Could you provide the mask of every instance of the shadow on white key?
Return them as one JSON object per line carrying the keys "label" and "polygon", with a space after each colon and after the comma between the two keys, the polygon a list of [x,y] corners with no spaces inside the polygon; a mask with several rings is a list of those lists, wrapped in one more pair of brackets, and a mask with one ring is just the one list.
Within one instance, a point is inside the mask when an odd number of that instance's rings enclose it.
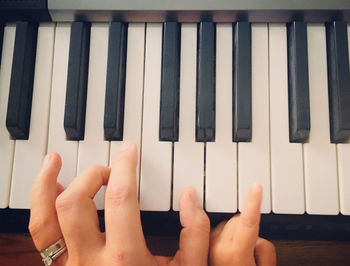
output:
{"label": "shadow on white key", "polygon": [[41,165],[44,156],[46,152],[47,139],[48,133],[48,121],[50,110],[50,101],[52,68],[55,33],[55,25],[41,23],[38,29],[38,34],[34,81],[33,89],[32,108],[30,124],[30,132],[28,140],[16,140],[12,180],[10,200],[10,207],[26,209],[30,208],[30,196],[35,177]]}
{"label": "shadow on white key", "polygon": [[48,142],[48,152],[55,152],[59,153],[62,159],[62,167],[57,180],[66,188],[76,175],[78,145],[78,141],[66,141],[66,135],[63,124],[64,120],[66,89],[69,51],[70,33],[70,24],[66,23],[58,23],[56,27],[55,44],[52,83],[51,100],[50,113],[49,133]]}
{"label": "shadow on white key", "polygon": [[[344,215],[350,215],[350,165],[349,160],[350,162],[350,141],[346,142],[348,143],[337,144],[338,162],[339,184],[340,212]],[[349,24],[347,30],[348,36],[348,40],[349,52],[350,50],[350,26]],[[350,60],[350,52],[349,54],[349,62]]]}
{"label": "shadow on white key", "polygon": [[326,39],[325,25],[307,25],[309,76],[310,100],[310,115],[311,127],[310,131],[309,142],[304,144],[305,189],[306,211],[310,214],[338,214],[339,211],[338,202],[337,166],[336,157],[336,145],[330,143],[328,95],[327,66]]}
{"label": "shadow on white key", "polygon": [[236,212],[237,208],[237,175],[236,160],[237,144],[232,141],[232,24],[217,24],[216,35],[216,52],[216,111],[215,142],[207,142],[206,147],[206,184],[205,207],[208,212]]}
{"label": "shadow on white key", "polygon": [[269,24],[269,43],[270,65],[270,129],[271,167],[272,209],[274,213],[295,214],[301,214],[305,212],[304,191],[303,166],[302,151],[302,143],[289,143],[289,127],[288,104],[288,84],[287,61],[287,37],[285,24]]}
{"label": "shadow on white key", "polygon": [[203,203],[203,188],[204,178],[203,174],[204,168],[204,144],[200,142],[195,142],[195,129],[196,99],[196,65],[197,43],[197,24],[182,24],[181,31],[181,45],[180,88],[179,124],[179,141],[174,143],[174,155],[173,178],[173,210],[179,211],[179,199],[182,191],[190,185],[196,188],[200,203]]}
{"label": "shadow on white key", "polygon": [[9,92],[11,75],[13,53],[15,37],[16,28],[14,24],[7,24],[4,28],[4,34],[2,52],[2,59],[0,67],[0,208],[4,208],[8,207],[13,161],[15,141],[11,139],[10,135],[6,127],[6,118]]}
{"label": "shadow on white key", "polygon": [[140,188],[140,206],[141,210],[166,211],[170,210],[171,186],[171,180],[172,142],[159,142],[159,127],[160,95],[161,65],[162,41],[162,24],[158,23],[147,23],[146,40],[144,91],[143,118],[143,127],[141,157]]}
{"label": "shadow on white key", "polygon": [[[142,102],[144,71],[144,57],[145,23],[129,23],[128,27],[127,42],[127,56],[126,69],[125,92],[124,116],[123,139],[126,140],[132,141],[138,146],[138,153],[140,156],[140,150],[142,118]],[[111,141],[110,146],[110,167],[119,148],[121,141]],[[139,169],[140,161],[139,159],[136,171],[137,185],[137,192],[139,189]]]}
{"label": "shadow on white key", "polygon": [[[104,140],[104,129],[103,125],[104,117],[105,90],[106,82],[107,56],[108,50],[108,35],[109,29],[107,23],[96,23],[91,26],[89,65],[88,82],[87,95],[85,133],[84,140],[79,141],[77,169],[78,174],[91,166],[96,164],[108,166],[109,152],[109,142]],[[96,205],[97,209],[104,209],[104,203],[105,187],[104,185],[95,196],[94,201]]]}
{"label": "shadow on white key", "polygon": [[263,187],[263,199],[261,209],[261,213],[269,213],[271,210],[270,185],[270,156],[269,143],[270,141],[269,128],[269,72],[268,29],[267,24],[252,24],[251,28],[252,40],[252,142],[242,142],[238,144],[238,180],[239,210],[242,211],[248,190],[251,184],[258,181]]}

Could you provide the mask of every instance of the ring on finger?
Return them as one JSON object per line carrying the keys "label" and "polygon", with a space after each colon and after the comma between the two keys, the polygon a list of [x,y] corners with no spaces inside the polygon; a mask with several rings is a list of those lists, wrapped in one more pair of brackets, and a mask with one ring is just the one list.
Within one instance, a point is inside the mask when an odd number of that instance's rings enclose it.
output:
{"label": "ring on finger", "polygon": [[54,260],[55,260],[62,254],[67,250],[65,242],[63,238],[61,238],[53,244],[48,247],[40,252],[41,256],[42,256],[42,260],[45,266],[48,266],[52,264]]}

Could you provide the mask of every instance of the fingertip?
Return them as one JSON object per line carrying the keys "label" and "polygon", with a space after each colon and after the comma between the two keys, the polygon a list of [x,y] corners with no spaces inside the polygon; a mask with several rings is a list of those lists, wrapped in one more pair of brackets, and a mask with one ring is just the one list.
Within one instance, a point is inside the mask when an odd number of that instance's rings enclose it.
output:
{"label": "fingertip", "polygon": [[256,182],[255,181],[250,187],[248,191],[246,200],[245,205],[243,209],[247,209],[247,208],[251,209],[254,206],[260,210],[260,207],[262,199],[262,194],[263,190],[262,185]]}
{"label": "fingertip", "polygon": [[197,190],[193,187],[187,187],[181,194],[179,202],[180,220],[181,223],[183,227],[199,224],[210,224],[209,219],[204,210],[201,203],[197,193]]}
{"label": "fingertip", "polygon": [[197,205],[201,207],[198,197],[196,188],[191,186],[189,187],[188,187],[181,193],[179,201],[179,206],[180,208],[189,205],[187,204],[193,205]]}
{"label": "fingertip", "polygon": [[50,179],[53,176],[57,178],[58,174],[61,169],[62,165],[62,161],[60,156],[58,153],[54,152],[51,152],[47,154],[46,155],[42,161],[42,165],[39,171],[38,176],[39,179],[46,178],[46,177]]}
{"label": "fingertip", "polygon": [[253,183],[249,188],[245,203],[239,219],[236,233],[234,238],[236,243],[241,243],[237,248],[243,251],[246,250],[253,250],[259,232],[260,216],[260,211],[262,199],[262,186],[258,183]]}
{"label": "fingertip", "polygon": [[122,146],[121,144],[119,151],[118,149],[118,153],[125,153],[133,155],[137,155],[137,150],[138,152],[137,145],[132,141],[123,141]]}
{"label": "fingertip", "polygon": [[262,194],[262,191],[263,189],[261,184],[257,182],[254,182],[251,186],[251,191],[258,194]]}
{"label": "fingertip", "polygon": [[[180,234],[180,240],[179,247],[183,254],[184,259],[188,265],[205,265],[204,262],[207,261],[207,257],[209,245],[210,233],[210,221],[203,208],[200,202],[196,189],[193,187],[187,187],[181,194],[179,203],[180,217],[180,222],[183,228]],[[199,252],[193,252],[193,250],[197,250]]]}
{"label": "fingertip", "polygon": [[137,149],[136,144],[132,141],[123,141],[119,148],[118,152],[122,152],[130,150],[134,150]]}
{"label": "fingertip", "polygon": [[56,183],[58,175],[61,169],[62,163],[61,158],[59,154],[54,152],[50,152],[43,158],[41,167],[38,171],[34,184],[34,188],[43,183],[46,184],[50,184],[50,185],[54,182]]}
{"label": "fingertip", "polygon": [[61,158],[59,154],[55,152],[50,152],[48,153],[47,153],[43,160],[42,165],[44,167],[48,167],[53,165],[60,166],[61,168],[62,163]]}
{"label": "fingertip", "polygon": [[128,159],[132,161],[135,165],[137,162],[137,155],[138,153],[137,146],[134,142],[130,141],[123,141],[119,148],[119,149],[113,161],[113,166],[120,161],[124,159]]}

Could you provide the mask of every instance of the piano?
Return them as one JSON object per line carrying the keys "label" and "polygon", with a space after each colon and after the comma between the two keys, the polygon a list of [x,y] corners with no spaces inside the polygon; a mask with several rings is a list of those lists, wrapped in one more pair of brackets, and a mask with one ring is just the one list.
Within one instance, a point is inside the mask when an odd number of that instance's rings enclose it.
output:
{"label": "piano", "polygon": [[[346,0],[279,1],[275,0],[212,0],[97,1],[44,0],[18,1],[0,1],[0,232],[27,232],[30,193],[34,178],[46,152],[55,151],[62,155],[63,165],[58,180],[66,188],[76,174],[92,164],[109,165],[122,140],[133,140],[139,147],[139,163],[137,169],[137,182],[144,234],[173,235],[179,233],[178,201],[181,190],[190,185],[196,188],[213,225],[241,211],[249,185],[254,181],[263,184],[261,235],[268,238],[350,240],[350,86],[349,63],[350,28],[350,2]],[[104,188],[94,197],[103,231]]]}

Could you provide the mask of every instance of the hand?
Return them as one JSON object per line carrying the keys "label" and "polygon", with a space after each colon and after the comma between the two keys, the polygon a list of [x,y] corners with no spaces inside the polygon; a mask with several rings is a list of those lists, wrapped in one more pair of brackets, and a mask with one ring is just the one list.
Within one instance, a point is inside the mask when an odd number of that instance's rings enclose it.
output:
{"label": "hand", "polygon": [[221,222],[211,233],[209,257],[210,266],[234,266],[238,265],[247,266],[259,265],[264,266],[276,265],[276,255],[274,247],[272,243],[264,239],[258,237],[260,218],[260,207],[262,199],[262,188],[260,184],[253,184],[253,186],[249,189],[244,207],[242,212],[240,215],[236,215],[228,221]]}
{"label": "hand", "polygon": [[[137,150],[136,145],[130,142],[125,142],[122,146],[113,162],[112,168],[101,166],[93,166],[77,176],[65,191],[57,182],[57,178],[61,165],[61,160],[58,154],[52,153],[48,154],[36,178],[31,197],[31,213],[29,229],[36,247],[39,251],[44,249],[63,237],[66,243],[67,249],[52,265],[121,265],[125,266],[172,265],[181,265],[200,266],[207,265],[210,233],[210,224],[207,216],[198,202],[195,188],[189,188],[183,192],[180,198],[180,221],[183,227],[180,236],[179,249],[174,257],[166,257],[152,256],[146,245],[141,225],[139,207],[136,188],[136,178]],[[94,195],[98,192],[102,185],[107,185],[105,200],[105,234],[100,231],[97,212],[93,201]]]}

